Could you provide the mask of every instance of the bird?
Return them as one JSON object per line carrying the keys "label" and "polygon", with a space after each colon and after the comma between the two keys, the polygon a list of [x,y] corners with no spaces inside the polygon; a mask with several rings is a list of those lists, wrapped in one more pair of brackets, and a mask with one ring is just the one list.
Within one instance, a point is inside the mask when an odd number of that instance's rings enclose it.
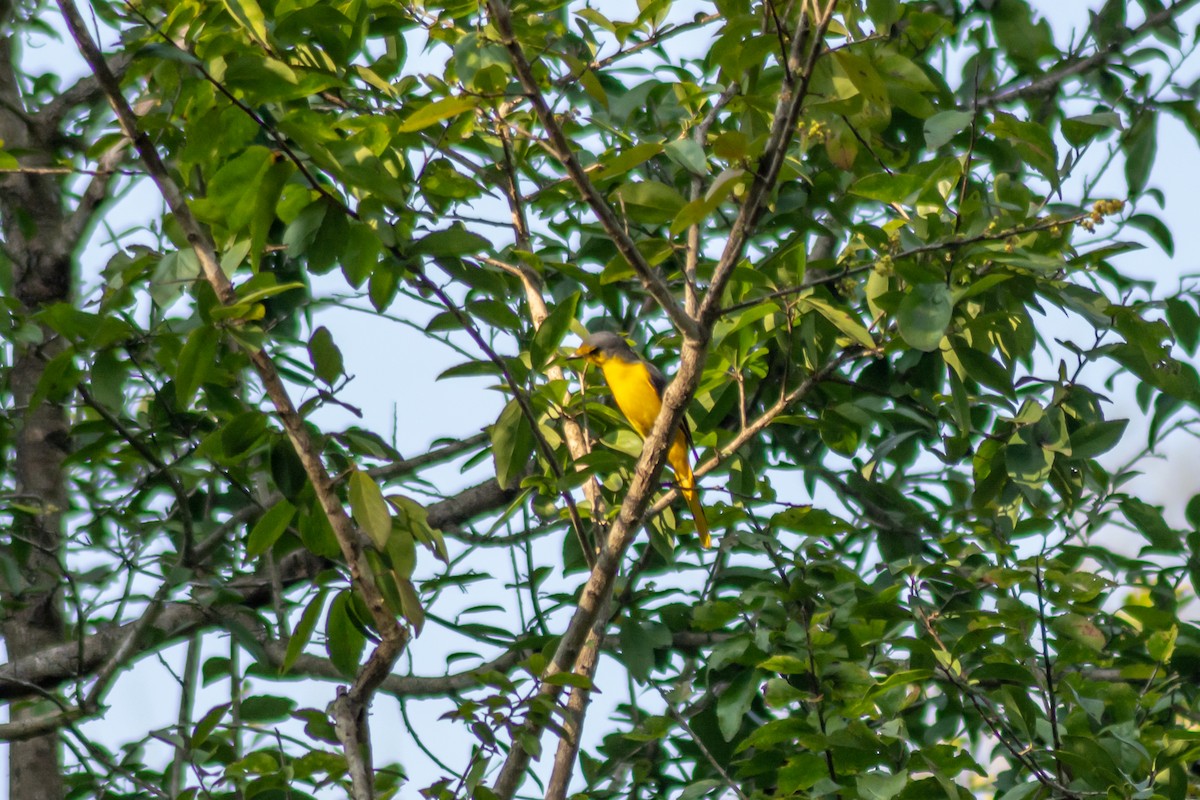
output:
{"label": "bird", "polygon": [[[619,334],[605,331],[589,334],[570,357],[584,360],[600,368],[619,409],[630,424],[643,439],[647,436],[660,412],[667,379],[657,367],[640,357]],[[690,431],[684,419],[672,442],[667,459],[674,473],[679,490],[689,506],[702,548],[711,547],[711,535],[689,460]]]}

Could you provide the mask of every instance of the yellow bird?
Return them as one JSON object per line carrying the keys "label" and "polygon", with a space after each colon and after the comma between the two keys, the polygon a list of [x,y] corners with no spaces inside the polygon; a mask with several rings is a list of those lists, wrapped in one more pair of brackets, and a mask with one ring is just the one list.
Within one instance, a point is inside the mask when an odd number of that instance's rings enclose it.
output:
{"label": "yellow bird", "polygon": [[[621,336],[610,332],[597,332],[586,337],[581,345],[572,353],[572,358],[582,358],[599,367],[620,410],[639,435],[645,438],[653,426],[662,406],[662,396],[667,384],[666,378],[658,368],[635,353]],[[667,459],[674,472],[679,490],[691,510],[701,545],[706,548],[711,547],[711,536],[689,461],[690,432],[685,419],[675,434]]]}

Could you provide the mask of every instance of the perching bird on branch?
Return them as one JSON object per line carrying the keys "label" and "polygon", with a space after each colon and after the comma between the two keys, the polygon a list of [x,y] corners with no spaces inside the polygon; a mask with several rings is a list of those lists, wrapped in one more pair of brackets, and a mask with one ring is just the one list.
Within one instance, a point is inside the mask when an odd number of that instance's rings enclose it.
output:
{"label": "perching bird on branch", "polygon": [[[599,367],[620,410],[639,435],[646,438],[662,408],[662,397],[667,384],[666,378],[657,367],[641,358],[620,335],[609,332],[598,332],[589,335],[573,353],[571,358],[582,358]],[[675,475],[678,488],[691,510],[701,545],[706,548],[711,546],[711,536],[689,461],[691,438],[687,422],[683,420],[673,439],[667,459]]]}

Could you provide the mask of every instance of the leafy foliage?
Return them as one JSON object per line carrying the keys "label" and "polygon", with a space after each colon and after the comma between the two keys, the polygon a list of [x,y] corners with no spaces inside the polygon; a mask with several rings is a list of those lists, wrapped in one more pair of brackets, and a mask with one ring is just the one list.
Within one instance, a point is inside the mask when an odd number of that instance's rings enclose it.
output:
{"label": "leafy foliage", "polygon": [[[627,7],[554,3],[153,1],[92,7],[119,40],[120,87],[237,288],[229,302],[215,293],[176,214],[150,221],[151,242],[117,229],[96,290],[37,308],[3,297],[0,334],[14,353],[58,340],[29,402],[68,407],[71,440],[63,563],[72,643],[124,624],[142,654],[190,640],[179,724],[146,733],[118,755],[63,719],[75,796],[167,786],[168,796],[316,796],[350,786],[356,753],[325,711],[296,703],[284,682],[303,677],[348,682],[369,672],[384,632],[356,573],[417,639],[379,691],[399,699],[408,732],[376,733],[371,775],[378,796],[505,797],[503,764],[571,739],[559,689],[582,700],[595,681],[616,704],[610,718],[582,717],[585,746],[565,769],[586,796],[927,798],[1193,797],[1200,628],[1193,624],[1200,504],[1193,498],[1182,530],[1130,488],[1148,452],[1195,431],[1200,314],[1194,286],[1156,287],[1127,275],[1128,254],[1148,240],[1170,256],[1175,245],[1151,181],[1165,112],[1200,136],[1195,90],[1178,76],[1196,41],[1179,28],[1183,5],[1108,1],[1067,36],[1024,0],[972,3],[877,0],[795,4],[651,0]],[[668,374],[680,352],[703,356],[689,409],[717,551],[699,551],[687,517],[659,500],[623,561],[601,640],[603,670],[554,661],[607,533],[623,524],[643,447],[591,374],[563,372],[569,340],[586,326],[626,332]],[[395,321],[458,354],[440,380],[462,383],[461,431],[403,459],[386,420],[354,422],[349,353],[378,346],[337,325],[334,308]],[[258,353],[268,354],[294,395],[333,482],[319,487],[251,369]],[[78,170],[114,152],[139,169],[113,120],[69,115],[53,161]],[[100,713],[90,687],[106,688],[102,656],[85,673],[51,672],[34,681],[86,716]],[[330,520],[329,491],[349,505],[369,575],[359,576]],[[19,606],[29,549],[16,537],[0,554],[6,604]],[[13,521],[46,511],[4,470],[6,513]],[[1109,399],[1130,386],[1150,432],[1142,445]],[[415,394],[408,352],[386,352],[370,369],[402,375],[392,391]],[[406,700],[438,696],[441,722],[408,723]],[[1124,199],[1097,196],[1097,179],[1123,163]],[[192,707],[194,686],[222,682],[229,693],[212,708]],[[433,468],[451,460],[488,478],[471,488]],[[493,418],[479,417],[479,379],[503,398]],[[51,78],[30,75],[27,103],[49,100]],[[679,326],[655,286],[690,314],[696,332]],[[171,741],[165,767],[141,749],[153,738]],[[443,728],[471,737],[460,753],[440,745]],[[7,460],[22,418],[0,421]],[[219,631],[233,643],[218,656],[200,645]],[[434,433],[423,419],[402,419],[427,442]],[[794,97],[796,125],[779,122]]]}

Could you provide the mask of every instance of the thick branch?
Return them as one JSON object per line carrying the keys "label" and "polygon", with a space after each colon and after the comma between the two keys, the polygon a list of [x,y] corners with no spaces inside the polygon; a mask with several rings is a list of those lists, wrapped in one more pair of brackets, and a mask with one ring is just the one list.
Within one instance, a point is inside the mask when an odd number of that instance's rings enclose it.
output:
{"label": "thick branch", "polygon": [[[156,651],[197,631],[215,625],[213,614],[222,606],[207,608],[203,602],[165,604],[157,616],[147,622],[143,619],[101,630],[78,641],[64,642],[0,666],[0,700],[9,701],[35,694],[40,690],[50,690],[68,681],[88,677],[114,660],[114,655],[137,633],[139,642],[154,641],[152,648],[130,648],[112,668],[125,667],[139,656]],[[266,605],[271,600],[270,581],[254,575],[229,583],[223,597],[231,597],[239,610],[245,611]],[[310,581],[325,568],[325,562],[305,551],[287,557],[280,566],[285,587]]]}
{"label": "thick branch", "polygon": [[[712,327],[720,313],[720,297],[781,168],[808,85],[808,81],[837,0],[830,0],[818,23],[807,61],[800,64],[810,31],[804,13],[793,39],[790,72],[799,76],[800,84],[781,98],[773,129],[757,175],[740,213],[701,310],[698,326],[672,301],[662,306],[671,314],[672,308],[689,323],[686,327],[676,324],[685,335],[679,370],[664,394],[661,413],[646,440],[623,504],[580,597],[579,604],[542,679],[576,667],[584,641],[611,596],[613,583],[625,552],[642,523],[660,474],[670,439],[699,380]],[[511,24],[502,0],[489,0],[488,6],[522,80],[555,147],[570,157],[569,145],[537,89],[523,53],[512,32]],[[502,800],[511,800],[522,781],[531,755],[515,740],[492,790]],[[557,702],[562,688],[543,683],[538,691],[542,701]],[[587,199],[589,183],[580,169],[576,183]],[[598,217],[613,213],[604,203],[598,207],[588,200]],[[529,723],[525,732],[534,736],[541,734],[542,723]],[[655,286],[647,282],[647,287],[653,295]]]}
{"label": "thick branch", "polygon": [[[83,640],[58,644],[0,666],[0,701],[9,701],[37,694],[39,690],[51,690],[69,681],[89,676],[107,662],[137,621],[111,627],[86,636]],[[452,529],[479,515],[505,506],[516,497],[515,491],[501,489],[493,478],[427,507],[429,525],[441,529]],[[204,603],[167,603],[141,642],[154,641],[151,647],[130,652],[120,666],[126,666],[141,656],[170,645],[195,632],[219,625],[203,608]],[[277,567],[284,590],[312,581],[328,564],[304,550],[283,558]],[[237,578],[227,588],[236,594],[222,600],[244,610],[262,607],[271,602],[271,581],[266,575]],[[196,556],[202,559],[218,540],[229,534],[229,528],[223,526],[197,547]],[[251,515],[235,517],[236,524],[244,524]]]}
{"label": "thick branch", "polygon": [[[545,800],[565,800],[581,743],[582,731],[591,694],[591,689],[580,686],[572,689],[567,705],[551,777],[545,795]],[[575,673],[590,681],[594,681],[601,648],[605,637],[604,632],[611,614],[610,608],[606,605],[588,636],[575,667]]]}
{"label": "thick branch", "polygon": [[[611,596],[614,581],[625,552],[640,528],[652,495],[656,490],[668,447],[702,371],[706,345],[685,340],[676,377],[664,394],[662,411],[646,439],[623,503],[580,596],[577,608],[561,638],[551,662],[542,675],[543,679],[574,669],[587,635],[592,629]],[[524,777],[531,755],[515,740],[493,790],[501,800],[511,800]],[[543,682],[538,693],[544,701],[557,702],[563,687]],[[534,736],[540,735],[543,726],[538,722],[526,725],[526,732]]]}

